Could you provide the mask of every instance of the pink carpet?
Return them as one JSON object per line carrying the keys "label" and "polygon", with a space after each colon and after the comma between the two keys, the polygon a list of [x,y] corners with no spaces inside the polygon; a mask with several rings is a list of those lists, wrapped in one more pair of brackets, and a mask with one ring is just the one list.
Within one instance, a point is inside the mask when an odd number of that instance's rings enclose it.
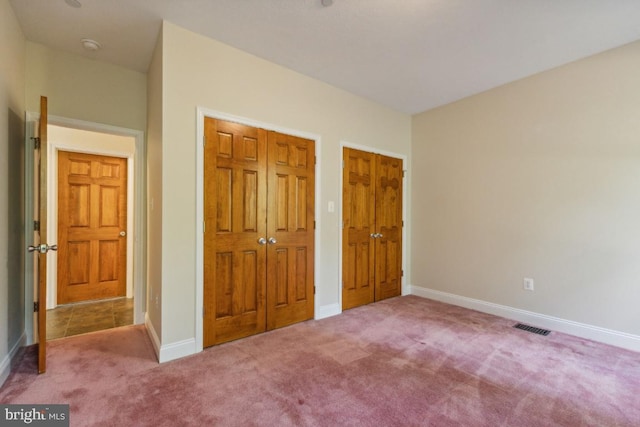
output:
{"label": "pink carpet", "polygon": [[311,321],[212,348],[197,355],[158,365],[144,327],[132,326],[49,342],[48,373],[35,375],[35,355],[30,348],[0,391],[0,403],[69,403],[71,426],[422,426],[640,426],[640,354],[554,332],[545,337],[512,328],[516,322],[409,295],[347,311],[341,315],[319,321]]}

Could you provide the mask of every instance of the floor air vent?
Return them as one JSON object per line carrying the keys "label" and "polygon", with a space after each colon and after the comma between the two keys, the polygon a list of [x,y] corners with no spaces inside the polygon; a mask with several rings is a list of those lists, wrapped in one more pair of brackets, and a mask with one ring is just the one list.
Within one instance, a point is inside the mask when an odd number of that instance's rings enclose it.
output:
{"label": "floor air vent", "polygon": [[520,323],[517,324],[513,327],[519,329],[526,331],[537,334],[545,336],[549,335],[551,331],[549,330],[534,327]]}

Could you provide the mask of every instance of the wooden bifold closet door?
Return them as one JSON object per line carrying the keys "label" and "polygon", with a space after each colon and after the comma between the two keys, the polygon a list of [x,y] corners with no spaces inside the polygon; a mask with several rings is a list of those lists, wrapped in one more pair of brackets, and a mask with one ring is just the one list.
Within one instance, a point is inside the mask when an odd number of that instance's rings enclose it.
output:
{"label": "wooden bifold closet door", "polygon": [[403,168],[402,159],[399,159],[344,147],[343,152],[343,221],[342,300],[343,310],[396,296],[401,295],[402,267],[402,190]]}
{"label": "wooden bifold closet door", "polygon": [[204,197],[204,347],[210,346],[313,318],[314,310],[314,203],[315,152],[314,141],[236,123],[205,118]]}

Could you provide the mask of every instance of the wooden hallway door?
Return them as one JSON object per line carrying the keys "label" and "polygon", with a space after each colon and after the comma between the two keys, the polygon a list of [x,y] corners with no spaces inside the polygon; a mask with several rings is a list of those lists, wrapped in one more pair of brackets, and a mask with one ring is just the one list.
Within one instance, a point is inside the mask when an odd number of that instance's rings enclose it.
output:
{"label": "wooden hallway door", "polygon": [[28,246],[28,251],[34,254],[34,310],[35,330],[38,352],[38,373],[45,373],[47,366],[46,314],[47,278],[47,253],[52,250],[57,251],[57,244],[49,245],[47,229],[47,182],[48,108],[48,97],[40,96],[40,115],[36,129],[37,135],[33,137],[34,143],[33,163],[34,161],[33,198],[34,220],[33,245]]}
{"label": "wooden hallway door", "polygon": [[203,343],[205,347],[240,338],[312,318],[314,306],[314,264],[314,203],[315,149],[312,141],[245,125],[206,117],[205,121],[204,196],[204,312]]}
{"label": "wooden hallway door", "polygon": [[343,212],[342,301],[343,309],[348,309],[401,294],[402,270],[402,193],[403,163],[400,159],[344,147],[343,152]]}
{"label": "wooden hallway door", "polygon": [[58,304],[126,296],[127,228],[127,159],[123,158],[63,151],[58,152],[58,229],[57,300]]}

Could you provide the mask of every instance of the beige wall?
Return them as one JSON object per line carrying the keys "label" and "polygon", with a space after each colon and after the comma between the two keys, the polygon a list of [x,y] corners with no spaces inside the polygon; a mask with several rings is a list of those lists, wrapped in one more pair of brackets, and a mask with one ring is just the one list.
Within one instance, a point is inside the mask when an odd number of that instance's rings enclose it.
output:
{"label": "beige wall", "polygon": [[[481,94],[416,116],[413,120],[413,210],[412,285],[418,286],[636,335],[640,332],[640,128],[640,41]],[[535,278],[535,292],[525,292],[522,285],[524,277]]]}
{"label": "beige wall", "polygon": [[60,51],[54,50],[37,43],[27,42],[26,99],[28,111],[38,112],[40,95],[48,96],[49,113],[52,115],[139,130],[146,130],[146,75],[117,66]]}
{"label": "beige wall", "polygon": [[164,36],[160,33],[148,72],[148,87],[147,91],[148,101],[147,120],[148,124],[147,133],[147,310],[148,324],[159,340],[162,333],[161,301],[162,295],[162,212],[163,201],[162,192],[162,161],[163,157],[162,146],[163,142],[162,133],[163,122],[162,118],[163,98],[162,87],[163,83],[162,70],[163,62],[162,41]]}
{"label": "beige wall", "polygon": [[322,191],[315,198],[322,208],[318,220],[320,247],[316,268],[317,302],[321,305],[338,304],[340,290],[338,273],[339,257],[340,213],[327,213],[327,201],[334,201],[338,207],[342,192],[339,184],[341,165],[340,140],[406,155],[410,154],[411,145],[411,116],[392,111],[371,102],[212,40],[194,34],[169,23],[165,23],[163,31],[163,107],[162,158],[171,160],[162,162],[162,252],[150,261],[150,269],[162,267],[162,345],[195,338],[196,247],[195,225],[196,211],[196,163],[202,159],[196,159],[196,110],[198,106],[293,130],[319,135],[321,139],[319,180]]}
{"label": "beige wall", "polygon": [[26,252],[24,234],[24,119],[25,101],[24,84],[25,60],[25,39],[8,0],[0,0],[0,197],[0,386],[9,374],[11,356],[21,343],[25,322],[24,273],[24,257]]}

